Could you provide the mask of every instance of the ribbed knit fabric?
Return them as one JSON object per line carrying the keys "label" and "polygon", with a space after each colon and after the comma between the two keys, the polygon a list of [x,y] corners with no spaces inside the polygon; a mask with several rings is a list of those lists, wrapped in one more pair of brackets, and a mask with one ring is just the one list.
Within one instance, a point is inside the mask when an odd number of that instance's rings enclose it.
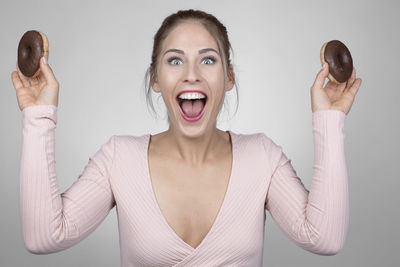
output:
{"label": "ribbed knit fabric", "polygon": [[263,254],[264,229],[267,210],[283,232],[299,246],[313,253],[324,255],[335,255],[343,246],[347,232],[349,211],[348,194],[348,181],[344,150],[344,131],[345,113],[337,110],[323,110],[312,113],[312,130],[314,138],[314,162],[311,189],[306,189],[280,146],[263,133],[239,134],[229,131],[232,142],[233,164],[227,191],[222,205],[211,229],[198,247],[194,248],[181,239],[167,223],[156,201],[151,182],[148,165],[148,148],[150,136],[114,135],[92,156],[79,177],[64,193],[60,193],[56,173],[55,150],[55,131],[57,119],[57,107],[52,105],[40,105],[23,108],[23,143],[20,170],[20,214],[25,245],[28,251],[37,254],[53,253],[69,248],[83,239],[96,229],[115,205],[117,213],[122,266],[262,266]]}

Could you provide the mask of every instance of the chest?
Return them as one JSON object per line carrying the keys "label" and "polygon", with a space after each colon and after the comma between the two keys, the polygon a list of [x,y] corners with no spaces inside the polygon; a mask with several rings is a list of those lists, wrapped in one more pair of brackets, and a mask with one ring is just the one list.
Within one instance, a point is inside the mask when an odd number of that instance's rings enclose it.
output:
{"label": "chest", "polygon": [[152,186],[155,197],[159,207],[166,221],[171,228],[181,239],[194,248],[198,246],[210,230],[218,214],[224,200],[230,179],[232,163],[232,159],[231,155],[223,158],[213,165],[198,167],[198,168],[186,166],[182,164],[175,164],[158,158],[149,154],[149,168]]}

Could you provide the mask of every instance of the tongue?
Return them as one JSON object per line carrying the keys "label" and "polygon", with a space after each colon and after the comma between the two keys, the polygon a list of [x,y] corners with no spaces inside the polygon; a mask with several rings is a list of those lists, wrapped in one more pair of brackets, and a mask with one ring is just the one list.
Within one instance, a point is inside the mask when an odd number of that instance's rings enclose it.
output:
{"label": "tongue", "polygon": [[204,105],[202,100],[183,100],[182,104],[181,105],[183,112],[189,117],[194,117],[198,116],[203,108]]}

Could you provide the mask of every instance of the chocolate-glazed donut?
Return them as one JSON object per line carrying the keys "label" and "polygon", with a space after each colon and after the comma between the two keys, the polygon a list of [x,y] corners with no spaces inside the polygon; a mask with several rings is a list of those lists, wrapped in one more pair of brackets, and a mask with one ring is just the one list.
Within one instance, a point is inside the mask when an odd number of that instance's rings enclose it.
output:
{"label": "chocolate-glazed donut", "polygon": [[324,44],[321,49],[320,56],[322,66],[326,61],[329,65],[329,73],[328,78],[332,81],[338,84],[345,82],[349,79],[352,73],[353,69],[353,63],[351,55],[349,50],[343,43],[338,40],[333,40]]}
{"label": "chocolate-glazed donut", "polygon": [[30,77],[35,77],[39,75],[40,71],[40,59],[43,55],[48,59],[48,40],[45,34],[35,30],[32,30],[25,32],[20,41],[18,47],[18,66],[20,70],[25,76]]}

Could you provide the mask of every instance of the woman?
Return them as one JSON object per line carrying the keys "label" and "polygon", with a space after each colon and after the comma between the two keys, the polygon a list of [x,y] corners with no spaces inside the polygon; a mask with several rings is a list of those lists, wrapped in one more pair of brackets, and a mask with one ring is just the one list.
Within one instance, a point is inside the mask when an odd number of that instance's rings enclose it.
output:
{"label": "woman", "polygon": [[76,244],[95,230],[115,205],[119,226],[122,266],[262,266],[265,214],[266,209],[287,236],[301,247],[313,253],[324,255],[335,255],[343,246],[348,226],[348,208],[347,175],[344,151],[344,122],[362,80],[355,78],[355,70],[348,81],[337,86],[329,82],[323,87],[329,71],[327,65],[318,73],[311,90],[313,129],[315,150],[314,172],[310,191],[305,188],[282,149],[263,133],[242,134],[216,129],[216,119],[226,94],[235,84],[235,77],[229,54],[230,45],[226,29],[214,16],[198,10],[185,10],[173,14],[166,18],[154,38],[152,61],[147,73],[150,77],[148,98],[151,90],[161,94],[168,110],[169,130],[155,135],[146,134],[141,136],[113,135],[90,159],[83,172],[69,189],[60,194],[57,182],[54,155],[59,85],[49,65],[43,59],[40,66],[43,74],[37,79],[25,78],[18,69],[12,73],[12,80],[17,92],[18,103],[23,115],[23,145],[20,174],[20,209],[25,244],[30,253],[43,254],[58,252]]}

